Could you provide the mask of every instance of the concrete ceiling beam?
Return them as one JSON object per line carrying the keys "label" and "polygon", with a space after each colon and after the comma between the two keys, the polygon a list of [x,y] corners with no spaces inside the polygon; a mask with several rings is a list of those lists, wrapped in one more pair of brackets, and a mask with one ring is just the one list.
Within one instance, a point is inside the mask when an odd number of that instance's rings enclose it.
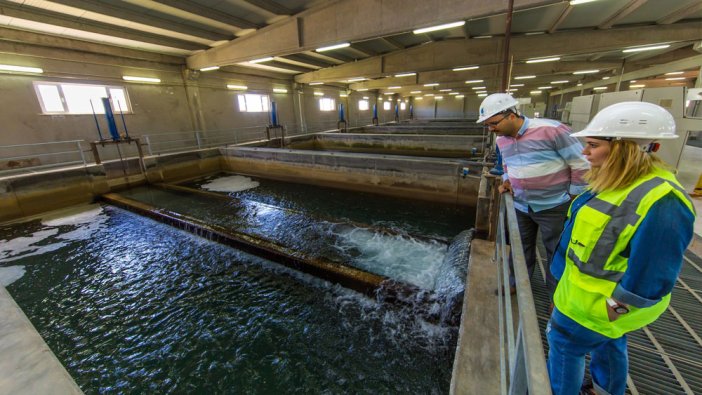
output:
{"label": "concrete ceiling beam", "polygon": [[638,9],[642,6],[647,3],[648,0],[630,0],[627,4],[615,12],[602,23],[597,27],[600,29],[608,29],[615,25],[619,21]]}
{"label": "concrete ceiling beam", "polygon": [[268,12],[278,15],[291,15],[293,11],[281,5],[276,2],[268,0],[243,0],[247,3],[257,7]]}
{"label": "concrete ceiling beam", "polygon": [[548,29],[547,28],[548,33],[554,33],[566,19],[570,13],[571,13],[574,8],[572,5],[568,4],[569,5],[565,5],[561,13],[558,17],[551,25]]}
{"label": "concrete ceiling beam", "polygon": [[[106,3],[97,1],[77,0],[52,0],[53,3],[61,4],[82,10],[103,15],[158,28],[204,38],[211,41],[215,41],[230,40],[234,38],[230,32],[214,28],[203,29],[190,25],[177,22],[171,19],[165,19],[155,15],[148,15],[144,13],[120,7],[116,7]],[[89,17],[81,16],[88,19]]]}
{"label": "concrete ceiling beam", "polygon": [[94,33],[136,41],[192,51],[202,49],[206,46],[202,43],[197,44],[192,42],[179,39],[174,39],[150,33],[124,28],[109,24],[85,19],[79,19],[59,13],[12,4],[2,3],[0,6],[0,14],[11,17],[25,20],[48,24],[81,31]]}
{"label": "concrete ceiling beam", "polygon": [[158,3],[171,7],[196,15],[204,17],[241,29],[259,29],[261,26],[238,17],[207,7],[201,6],[194,2],[185,0],[152,0]]}
{"label": "concrete ceiling beam", "polygon": [[[424,0],[406,0],[400,3],[395,0],[340,0],[331,2],[325,2],[318,6],[234,40],[227,44],[188,57],[188,67],[195,69],[211,65],[222,65],[236,63],[269,56],[284,56],[342,42],[360,41],[375,37],[387,36],[410,31],[419,28],[506,12],[507,6],[506,1],[488,2],[481,0],[443,0],[440,6]],[[514,10],[526,9],[560,2],[562,0],[515,0]],[[354,23],[349,23],[347,15],[354,15]],[[157,0],[164,3],[168,0]]]}
{"label": "concrete ceiling beam", "polygon": [[690,15],[701,10],[702,10],[702,2],[698,1],[688,6],[683,7],[663,17],[656,22],[659,24],[673,24]]}
{"label": "concrete ceiling beam", "polygon": [[[653,76],[661,75],[672,70],[683,70],[702,66],[702,55],[698,55],[691,57],[663,64],[661,64],[622,74],[620,79],[623,81],[636,80]],[[612,83],[611,79],[606,81],[596,81],[584,84],[579,87],[574,87],[556,91],[550,93],[550,96],[554,96],[558,95],[606,85],[611,85]]]}
{"label": "concrete ceiling beam", "polygon": [[[345,76],[354,76],[363,75],[369,78],[376,78],[409,70],[418,72],[449,69],[462,64],[471,64],[482,65],[500,63],[503,38],[490,39],[461,39],[440,41],[379,56],[314,72],[315,80],[339,79]],[[511,48],[516,64],[532,58],[574,55],[620,50],[626,47],[661,42],[688,42],[702,39],[702,24],[693,22],[661,26],[650,26],[593,31],[563,32],[551,35],[517,36],[512,38]],[[302,83],[311,81],[310,76],[303,74],[295,77],[296,81]]]}
{"label": "concrete ceiling beam", "polygon": [[[61,50],[54,50],[59,48],[65,50],[69,54],[73,51],[98,54],[96,55],[101,56],[116,57],[126,59],[134,59],[161,63],[182,65],[185,64],[185,59],[180,57],[132,49],[124,48],[61,37],[25,31],[2,27],[0,27],[0,41],[5,41],[13,43],[17,46],[26,44],[28,48],[35,46],[39,48],[44,48],[53,55],[46,57],[54,57],[61,53]],[[18,53],[24,53],[25,49],[16,51]]]}

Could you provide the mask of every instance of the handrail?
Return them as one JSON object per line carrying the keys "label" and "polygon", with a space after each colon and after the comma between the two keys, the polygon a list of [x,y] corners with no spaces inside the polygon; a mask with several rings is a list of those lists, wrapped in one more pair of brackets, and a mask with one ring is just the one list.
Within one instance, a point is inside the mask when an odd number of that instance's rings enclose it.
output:
{"label": "handrail", "polygon": [[[499,298],[500,319],[499,323],[500,333],[502,378],[501,382],[502,394],[551,395],[550,384],[531,286],[524,255],[512,196],[508,194],[501,194],[495,254],[495,259],[498,265],[498,288],[505,290]],[[509,256],[512,257],[516,291],[518,329],[515,335],[509,279]],[[509,242],[512,251],[507,252],[507,230],[509,234]],[[507,343],[506,354],[504,348]]]}

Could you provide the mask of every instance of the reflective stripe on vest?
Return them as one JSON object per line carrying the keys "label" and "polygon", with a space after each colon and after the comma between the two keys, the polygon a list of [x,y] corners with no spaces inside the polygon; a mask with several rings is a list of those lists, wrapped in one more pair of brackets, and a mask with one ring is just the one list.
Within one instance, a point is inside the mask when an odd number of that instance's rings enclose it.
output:
{"label": "reflective stripe on vest", "polygon": [[[568,248],[568,256],[581,272],[597,278],[605,279],[617,283],[625,273],[617,271],[612,271],[604,269],[620,235],[627,226],[635,226],[641,217],[636,211],[642,198],[656,187],[668,181],[662,178],[656,177],[645,182],[633,189],[619,207],[594,196],[586,205],[612,218],[610,219],[597,242],[587,262],[582,262],[576,255],[572,249]],[[612,215],[617,211],[617,216]]]}

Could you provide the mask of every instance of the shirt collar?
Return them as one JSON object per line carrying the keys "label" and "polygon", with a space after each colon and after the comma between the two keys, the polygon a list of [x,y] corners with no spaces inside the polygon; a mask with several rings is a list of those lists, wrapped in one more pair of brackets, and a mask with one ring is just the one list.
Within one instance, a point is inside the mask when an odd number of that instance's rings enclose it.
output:
{"label": "shirt collar", "polygon": [[522,125],[517,134],[517,136],[523,136],[526,131],[529,125],[529,118],[525,116],[523,116],[524,121]]}

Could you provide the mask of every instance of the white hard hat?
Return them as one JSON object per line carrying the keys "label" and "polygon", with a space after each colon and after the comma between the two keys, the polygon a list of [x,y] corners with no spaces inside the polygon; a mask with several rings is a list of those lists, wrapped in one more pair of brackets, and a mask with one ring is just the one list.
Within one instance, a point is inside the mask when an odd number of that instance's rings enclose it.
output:
{"label": "white hard hat", "polygon": [[479,117],[476,123],[481,123],[494,115],[515,107],[519,104],[517,100],[509,94],[505,93],[497,93],[487,96],[481,103],[479,110]]}
{"label": "white hard hat", "polygon": [[584,130],[571,135],[577,137],[610,138],[632,140],[639,144],[648,143],[655,140],[674,139],[678,137],[675,132],[676,128],[673,116],[665,109],[655,104],[644,102],[621,102],[607,107],[597,113]]}

